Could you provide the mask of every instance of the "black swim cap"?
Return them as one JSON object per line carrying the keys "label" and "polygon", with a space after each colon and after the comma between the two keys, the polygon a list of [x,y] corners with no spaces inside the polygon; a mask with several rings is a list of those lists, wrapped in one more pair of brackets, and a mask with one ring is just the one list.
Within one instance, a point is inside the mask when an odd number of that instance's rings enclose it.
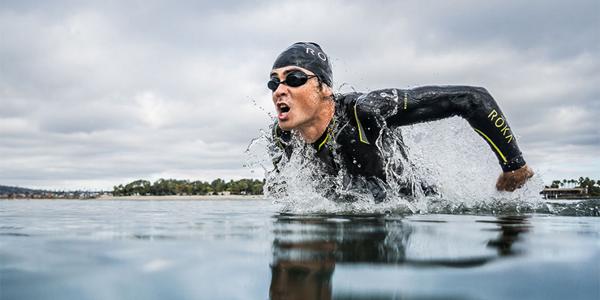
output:
{"label": "black swim cap", "polygon": [[276,59],[272,68],[273,69],[289,66],[297,66],[309,70],[319,77],[319,79],[330,87],[332,86],[332,68],[327,56],[318,44],[311,42],[297,42],[286,49]]}

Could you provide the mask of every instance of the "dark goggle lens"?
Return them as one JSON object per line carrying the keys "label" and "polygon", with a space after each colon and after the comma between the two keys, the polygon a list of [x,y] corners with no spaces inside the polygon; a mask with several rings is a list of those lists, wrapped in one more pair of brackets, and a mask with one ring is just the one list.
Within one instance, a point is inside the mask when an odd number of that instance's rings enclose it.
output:
{"label": "dark goggle lens", "polygon": [[278,88],[279,84],[285,84],[291,87],[297,87],[301,86],[307,82],[309,78],[317,76],[313,75],[308,75],[299,71],[289,73],[284,81],[280,81],[278,78],[274,77],[270,79],[267,85],[270,90],[274,91]]}
{"label": "dark goggle lens", "polygon": [[295,72],[288,74],[285,81],[286,85],[287,85],[291,87],[298,87],[306,83],[308,79],[308,75],[304,73],[300,72]]}
{"label": "dark goggle lens", "polygon": [[275,91],[279,85],[280,83],[279,79],[277,78],[272,78],[268,81],[267,85],[270,90]]}

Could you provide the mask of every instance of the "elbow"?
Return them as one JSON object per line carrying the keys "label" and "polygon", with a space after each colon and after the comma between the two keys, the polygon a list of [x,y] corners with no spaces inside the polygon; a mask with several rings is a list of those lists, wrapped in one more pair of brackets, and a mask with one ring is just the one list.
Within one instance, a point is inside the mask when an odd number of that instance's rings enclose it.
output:
{"label": "elbow", "polygon": [[484,94],[490,95],[488,91],[483,87],[473,86],[468,87],[473,93]]}
{"label": "elbow", "polygon": [[485,88],[481,87],[466,87],[466,94],[468,101],[469,111],[472,111],[487,107],[493,106],[495,105],[495,101],[489,92]]}

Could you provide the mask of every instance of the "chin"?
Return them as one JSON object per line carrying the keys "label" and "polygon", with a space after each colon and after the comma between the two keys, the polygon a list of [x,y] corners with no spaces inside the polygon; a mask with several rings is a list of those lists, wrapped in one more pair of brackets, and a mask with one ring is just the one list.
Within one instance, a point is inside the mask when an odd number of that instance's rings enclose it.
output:
{"label": "chin", "polygon": [[282,124],[279,120],[278,124],[279,128],[285,131],[290,131],[295,128],[289,124],[284,124],[286,123]]}

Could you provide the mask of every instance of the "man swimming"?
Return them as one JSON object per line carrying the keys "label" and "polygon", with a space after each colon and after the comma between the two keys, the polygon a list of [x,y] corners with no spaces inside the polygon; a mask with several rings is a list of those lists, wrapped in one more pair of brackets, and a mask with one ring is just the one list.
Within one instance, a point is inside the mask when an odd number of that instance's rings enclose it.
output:
{"label": "man swimming", "polygon": [[[298,42],[290,46],[277,57],[271,71],[268,87],[272,92],[272,99],[277,111],[277,120],[273,127],[275,143],[289,159],[293,151],[292,136],[296,136],[308,145],[313,147],[327,174],[337,175],[343,168],[350,178],[349,182],[363,184],[373,195],[376,202],[385,199],[391,174],[402,173],[402,166],[395,166],[391,173],[381,148],[398,147],[402,155],[406,157],[401,137],[394,133],[397,127],[458,116],[467,120],[471,126],[488,144],[497,158],[503,171],[497,181],[496,188],[501,191],[513,191],[521,186],[533,175],[533,171],[527,166],[518,147],[515,137],[504,115],[491,95],[484,88],[465,86],[427,86],[411,89],[386,89],[363,93],[334,94],[332,88],[332,69],[328,57],[317,43]],[[275,163],[282,158],[276,156]],[[399,192],[409,193],[408,189]]]}

